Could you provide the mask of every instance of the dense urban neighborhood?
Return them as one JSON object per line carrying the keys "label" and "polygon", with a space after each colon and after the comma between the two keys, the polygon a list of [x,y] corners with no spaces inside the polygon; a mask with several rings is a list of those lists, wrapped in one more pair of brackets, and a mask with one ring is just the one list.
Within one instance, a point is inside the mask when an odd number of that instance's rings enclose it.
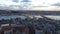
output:
{"label": "dense urban neighborhood", "polygon": [[0,34],[60,34],[60,0],[0,0]]}
{"label": "dense urban neighborhood", "polygon": [[[9,11],[1,10],[0,13],[0,34],[60,34],[60,20],[56,20],[45,16],[45,15],[60,15],[60,14],[57,14],[60,12],[58,11],[54,11],[56,12],[53,11],[44,11],[46,12],[42,11]],[[36,16],[41,16],[39,17],[34,17]],[[55,12],[53,13],[51,12]],[[47,14],[47,12],[48,12],[48,13]],[[51,14],[49,14],[49,13],[50,13]]]}

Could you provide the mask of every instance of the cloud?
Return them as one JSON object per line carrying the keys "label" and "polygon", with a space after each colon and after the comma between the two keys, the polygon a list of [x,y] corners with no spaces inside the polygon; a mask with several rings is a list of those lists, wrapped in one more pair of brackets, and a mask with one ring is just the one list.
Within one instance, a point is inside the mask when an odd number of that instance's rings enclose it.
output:
{"label": "cloud", "polygon": [[18,3],[20,1],[18,0],[11,0],[14,2]]}
{"label": "cloud", "polygon": [[41,7],[39,8],[44,7],[49,7],[47,6],[32,6],[33,8],[37,7]]}
{"label": "cloud", "polygon": [[60,11],[60,7],[53,6],[49,6],[47,7],[36,7],[31,9],[34,10],[43,10],[54,11]]}
{"label": "cloud", "polygon": [[30,0],[23,0],[20,2],[30,2]]}
{"label": "cloud", "polygon": [[52,6],[60,6],[60,3],[54,3],[56,4],[52,4]]}
{"label": "cloud", "polygon": [[[20,8],[24,10],[24,9],[28,9],[29,8],[29,11],[30,9],[33,10],[34,9],[34,10],[59,10],[60,9],[60,3],[57,3],[60,2],[60,0],[2,0],[0,1],[0,4],[3,4],[4,5],[5,4],[6,6],[9,7],[9,9],[14,9],[14,8],[20,9]],[[10,6],[10,5],[20,5],[16,7],[15,6]],[[6,8],[6,7],[2,7],[2,8]],[[31,1],[31,2],[28,2],[28,1]],[[26,4],[25,2],[27,2]],[[27,8],[26,8],[27,5]],[[20,7],[18,8],[18,7]],[[52,6],[53,6],[53,7]],[[58,8],[59,7],[59,8]]]}

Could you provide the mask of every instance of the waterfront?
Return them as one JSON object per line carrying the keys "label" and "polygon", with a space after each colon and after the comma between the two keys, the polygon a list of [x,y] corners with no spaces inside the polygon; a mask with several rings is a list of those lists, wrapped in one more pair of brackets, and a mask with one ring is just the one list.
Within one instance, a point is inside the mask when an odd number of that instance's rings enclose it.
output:
{"label": "waterfront", "polygon": [[[19,17],[23,19],[27,18],[25,17],[27,16],[15,15],[11,15],[9,16],[0,16],[0,21],[2,19],[6,19],[15,18],[19,18]],[[58,15],[53,16],[55,15],[43,15],[45,16],[52,19],[59,20],[60,20],[60,16]],[[43,18],[40,16],[34,15],[30,15],[32,18],[34,16],[38,18]]]}

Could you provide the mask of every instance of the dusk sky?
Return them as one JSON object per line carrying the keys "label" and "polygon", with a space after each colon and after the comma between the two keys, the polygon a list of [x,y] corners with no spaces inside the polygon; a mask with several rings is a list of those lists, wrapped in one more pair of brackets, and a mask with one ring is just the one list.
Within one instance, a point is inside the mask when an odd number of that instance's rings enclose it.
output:
{"label": "dusk sky", "polygon": [[[0,6],[5,6],[10,8],[11,5],[15,5],[13,6],[17,5],[17,7],[13,7],[17,9],[18,9],[22,8],[23,10],[27,9],[25,10],[60,10],[60,0],[0,0]],[[18,6],[18,5],[19,5],[20,6]]]}

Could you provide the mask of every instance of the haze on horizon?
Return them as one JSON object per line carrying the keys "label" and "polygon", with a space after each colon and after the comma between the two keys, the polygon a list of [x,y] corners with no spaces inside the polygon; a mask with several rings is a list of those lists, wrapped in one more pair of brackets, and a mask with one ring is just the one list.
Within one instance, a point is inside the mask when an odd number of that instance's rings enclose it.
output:
{"label": "haze on horizon", "polygon": [[4,10],[8,8],[10,10],[55,10],[60,11],[60,0],[0,0],[0,9],[3,9]]}

